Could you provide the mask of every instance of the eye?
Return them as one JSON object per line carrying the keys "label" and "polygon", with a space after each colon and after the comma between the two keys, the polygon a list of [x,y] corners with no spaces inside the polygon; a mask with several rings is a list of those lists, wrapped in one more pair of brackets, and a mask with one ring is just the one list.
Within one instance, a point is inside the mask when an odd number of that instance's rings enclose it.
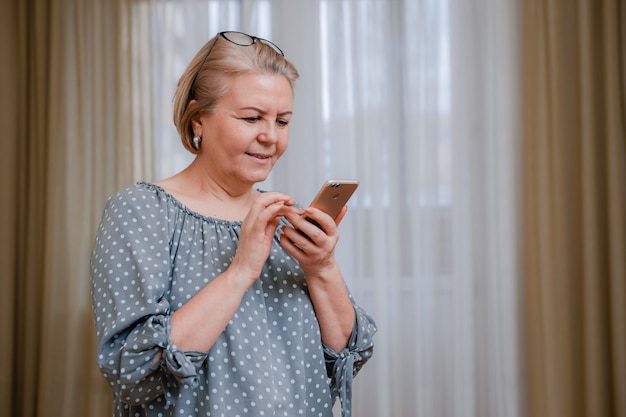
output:
{"label": "eye", "polygon": [[254,116],[252,117],[247,117],[243,118],[243,120],[249,123],[254,123],[260,120],[260,117],[258,116]]}
{"label": "eye", "polygon": [[283,127],[287,126],[289,124],[289,120],[285,119],[277,119],[276,123],[280,126]]}

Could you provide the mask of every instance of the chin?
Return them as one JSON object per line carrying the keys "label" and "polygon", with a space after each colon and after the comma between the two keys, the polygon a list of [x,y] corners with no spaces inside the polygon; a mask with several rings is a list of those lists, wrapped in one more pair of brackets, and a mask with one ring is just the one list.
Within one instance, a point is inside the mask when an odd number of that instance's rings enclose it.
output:
{"label": "chin", "polygon": [[254,175],[249,177],[248,178],[248,182],[252,184],[260,183],[261,182],[265,181],[268,177],[270,175]]}
{"label": "chin", "polygon": [[271,173],[271,169],[270,169],[266,171],[259,171],[252,173],[251,177],[256,181],[254,182],[260,182],[264,181],[268,178],[270,173]]}

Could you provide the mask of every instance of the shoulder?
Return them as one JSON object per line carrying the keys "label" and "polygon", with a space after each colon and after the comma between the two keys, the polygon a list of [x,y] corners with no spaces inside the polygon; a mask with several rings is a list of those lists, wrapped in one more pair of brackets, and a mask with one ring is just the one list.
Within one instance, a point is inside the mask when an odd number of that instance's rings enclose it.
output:
{"label": "shoulder", "polygon": [[173,209],[172,204],[168,202],[168,198],[160,188],[150,183],[138,182],[137,183],[124,187],[108,198],[101,217],[100,228],[110,234],[115,235],[130,230],[135,234],[144,230],[153,233],[158,230],[168,231],[169,217],[172,217],[170,213]]}
{"label": "shoulder", "polygon": [[104,209],[105,215],[112,215],[116,212],[116,217],[135,217],[139,212],[144,214],[143,218],[147,213],[163,212],[167,211],[168,201],[169,198],[162,188],[150,183],[142,182],[137,183],[124,187],[108,198]]}
{"label": "shoulder", "polygon": [[141,203],[142,201],[159,200],[163,200],[166,194],[162,188],[154,184],[145,182],[137,182],[137,183],[130,185],[124,187],[108,198],[109,204],[126,204]]}

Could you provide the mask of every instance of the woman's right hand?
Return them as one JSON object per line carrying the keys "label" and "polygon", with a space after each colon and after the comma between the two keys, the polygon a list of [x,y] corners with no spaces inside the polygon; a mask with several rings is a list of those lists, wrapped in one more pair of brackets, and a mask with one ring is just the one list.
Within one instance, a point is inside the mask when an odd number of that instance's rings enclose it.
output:
{"label": "woman's right hand", "polygon": [[[303,213],[303,210],[293,207],[295,201],[286,194],[271,192],[273,193],[262,193],[253,203],[242,223],[237,250],[232,263],[226,271],[208,284],[172,315],[171,342],[181,350],[205,352],[211,348],[237,309],[245,292],[260,276],[263,266],[269,255],[276,230],[280,223],[280,217],[291,212]],[[205,318],[211,316],[211,321]]]}
{"label": "woman's right hand", "polygon": [[294,207],[295,201],[288,195],[277,192],[265,192],[256,198],[242,223],[241,232],[236,253],[230,268],[232,272],[236,272],[236,277],[243,280],[250,287],[259,276],[270,253],[273,240],[277,229],[280,223],[280,218],[290,213],[302,214],[304,210]]}

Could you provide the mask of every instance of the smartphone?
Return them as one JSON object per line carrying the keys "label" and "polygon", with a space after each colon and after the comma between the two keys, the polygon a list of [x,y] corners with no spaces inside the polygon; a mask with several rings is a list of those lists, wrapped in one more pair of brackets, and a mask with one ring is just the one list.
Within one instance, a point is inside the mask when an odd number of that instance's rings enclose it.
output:
{"label": "smartphone", "polygon": [[[322,186],[310,205],[323,211],[335,220],[339,214],[359,185],[359,180],[333,179],[325,182]],[[306,219],[319,227],[321,227],[316,222],[308,218]]]}

